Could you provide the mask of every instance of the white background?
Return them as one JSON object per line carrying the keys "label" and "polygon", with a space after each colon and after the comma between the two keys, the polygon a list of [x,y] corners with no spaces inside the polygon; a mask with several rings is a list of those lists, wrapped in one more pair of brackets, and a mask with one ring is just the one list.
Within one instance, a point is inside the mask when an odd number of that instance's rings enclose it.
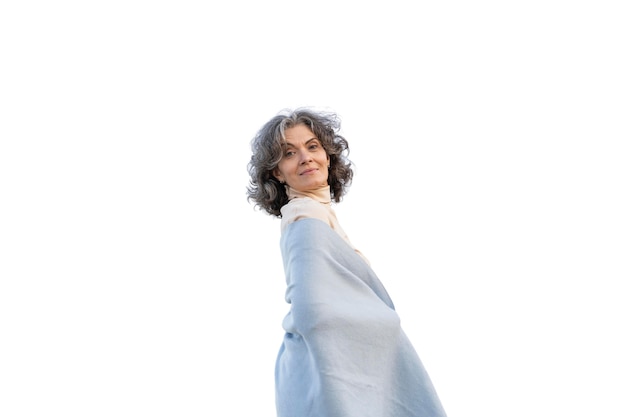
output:
{"label": "white background", "polygon": [[393,298],[405,329],[425,364],[451,417],[626,416],[626,343],[624,334],[625,214],[626,16],[615,1],[282,2],[127,1],[5,1],[0,7],[0,416],[273,416],[273,364],[282,336],[284,280],[278,244],[279,221],[253,209],[246,199],[249,142],[260,126],[282,109],[310,105],[340,114],[356,172],[353,187],[336,210],[353,243],[366,255]]}

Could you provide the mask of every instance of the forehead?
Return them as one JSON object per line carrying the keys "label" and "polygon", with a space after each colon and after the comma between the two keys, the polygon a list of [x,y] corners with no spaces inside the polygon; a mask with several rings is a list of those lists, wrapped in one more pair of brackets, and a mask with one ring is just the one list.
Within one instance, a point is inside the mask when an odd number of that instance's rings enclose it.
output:
{"label": "forehead", "polygon": [[316,136],[308,126],[303,124],[298,124],[288,128],[284,130],[284,140],[286,144],[291,145],[303,144],[311,140],[315,140],[318,138]]}

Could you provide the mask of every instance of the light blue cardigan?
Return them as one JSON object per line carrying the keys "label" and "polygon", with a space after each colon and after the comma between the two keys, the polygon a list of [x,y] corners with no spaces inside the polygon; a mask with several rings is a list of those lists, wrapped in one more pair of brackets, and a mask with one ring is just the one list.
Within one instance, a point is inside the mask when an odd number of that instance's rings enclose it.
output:
{"label": "light blue cardigan", "polygon": [[327,224],[319,219],[307,218],[291,223],[281,236],[281,248],[287,284],[286,299],[291,309],[284,319],[283,326],[286,333],[277,358],[275,371],[277,416],[285,417],[445,417],[445,413],[429,377],[411,343],[402,329],[391,299],[371,267]]}

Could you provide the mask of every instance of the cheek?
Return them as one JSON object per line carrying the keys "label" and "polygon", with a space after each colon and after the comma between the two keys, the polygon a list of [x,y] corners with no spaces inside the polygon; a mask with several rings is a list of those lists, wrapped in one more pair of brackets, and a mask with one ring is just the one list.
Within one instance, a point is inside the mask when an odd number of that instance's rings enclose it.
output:
{"label": "cheek", "polygon": [[292,161],[286,160],[288,161],[283,160],[277,165],[277,169],[284,175],[289,174],[292,169],[292,165],[294,164],[289,163]]}

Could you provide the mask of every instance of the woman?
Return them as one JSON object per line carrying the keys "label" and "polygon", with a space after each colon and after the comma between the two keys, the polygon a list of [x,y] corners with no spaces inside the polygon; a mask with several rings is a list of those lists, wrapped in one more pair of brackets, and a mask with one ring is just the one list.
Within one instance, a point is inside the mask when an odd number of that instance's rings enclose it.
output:
{"label": "woman", "polygon": [[336,115],[307,109],[281,112],[263,126],[252,141],[252,154],[248,169],[250,176],[247,199],[269,214],[281,219],[281,249],[287,282],[286,299],[290,309],[283,322],[285,334],[276,362],[275,374],[277,416],[282,417],[437,417],[446,416],[425,369],[403,330],[391,299],[363,255],[352,244],[339,224],[331,204],[341,202],[353,177],[347,140],[339,134],[340,122]]}

